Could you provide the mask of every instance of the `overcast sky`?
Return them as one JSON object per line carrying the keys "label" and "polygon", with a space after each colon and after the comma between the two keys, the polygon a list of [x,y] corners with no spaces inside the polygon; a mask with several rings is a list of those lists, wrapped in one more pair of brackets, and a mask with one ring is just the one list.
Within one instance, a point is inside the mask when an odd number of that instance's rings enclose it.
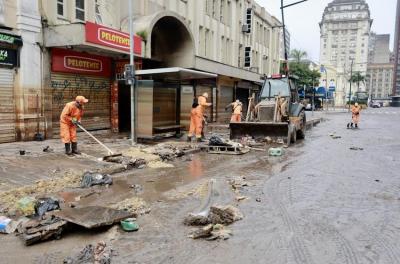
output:
{"label": "overcast sky", "polygon": [[[295,48],[304,50],[308,53],[310,58],[315,61],[319,61],[320,32],[318,23],[321,21],[323,12],[328,3],[332,2],[334,0],[308,0],[308,1],[295,6],[289,7],[285,9],[285,22],[291,34],[291,48]],[[393,50],[393,45],[396,5],[396,0],[365,0],[369,5],[371,13],[371,18],[374,20],[372,30],[379,34],[391,34],[391,44],[390,49]],[[280,0],[255,0],[260,4],[265,7],[267,11],[281,20],[280,7]],[[284,5],[289,4],[299,1],[297,0],[284,0]]]}

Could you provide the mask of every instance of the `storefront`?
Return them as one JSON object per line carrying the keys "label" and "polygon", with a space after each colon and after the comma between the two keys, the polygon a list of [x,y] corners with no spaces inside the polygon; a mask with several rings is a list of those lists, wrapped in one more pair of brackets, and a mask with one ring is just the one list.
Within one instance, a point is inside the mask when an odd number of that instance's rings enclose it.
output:
{"label": "storefront", "polygon": [[73,101],[77,95],[82,95],[89,99],[89,103],[85,106],[83,124],[88,130],[92,130],[111,129],[111,119],[110,113],[111,105],[111,58],[64,49],[52,49],[51,53],[52,59],[51,73],[52,109],[53,134],[58,134],[59,128],[59,117],[62,110],[66,103]]}
{"label": "storefront", "polygon": [[21,37],[0,32],[0,121],[0,143],[11,142],[16,141],[16,120],[15,103],[14,86],[15,68],[19,66],[19,49],[22,45],[22,41]]}

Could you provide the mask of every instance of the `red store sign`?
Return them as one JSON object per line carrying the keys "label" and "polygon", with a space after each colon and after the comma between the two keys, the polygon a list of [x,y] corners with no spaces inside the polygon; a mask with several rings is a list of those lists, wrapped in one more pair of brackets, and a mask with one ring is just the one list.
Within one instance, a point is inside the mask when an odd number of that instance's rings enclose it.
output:
{"label": "red store sign", "polygon": [[[129,34],[119,31],[97,24],[89,22],[86,22],[85,28],[86,34],[86,40],[87,42],[109,47],[120,50],[130,52],[130,40]],[[134,52],[137,56],[142,54],[142,41],[140,37],[134,35]]]}
{"label": "red store sign", "polygon": [[55,72],[72,73],[94,75],[104,77],[111,77],[111,59],[106,57],[88,54],[69,50],[54,48],[56,49],[52,49],[52,71]]}

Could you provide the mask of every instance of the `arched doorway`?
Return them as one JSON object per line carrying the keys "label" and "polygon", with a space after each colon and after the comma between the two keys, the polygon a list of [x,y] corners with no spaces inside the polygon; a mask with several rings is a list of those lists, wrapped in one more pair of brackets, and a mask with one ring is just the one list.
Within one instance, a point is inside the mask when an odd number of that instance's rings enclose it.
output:
{"label": "arched doorway", "polygon": [[173,16],[164,16],[157,21],[154,25],[151,34],[151,59],[159,62],[162,67],[193,67],[194,59],[194,49],[193,38],[185,24],[175,17]]}

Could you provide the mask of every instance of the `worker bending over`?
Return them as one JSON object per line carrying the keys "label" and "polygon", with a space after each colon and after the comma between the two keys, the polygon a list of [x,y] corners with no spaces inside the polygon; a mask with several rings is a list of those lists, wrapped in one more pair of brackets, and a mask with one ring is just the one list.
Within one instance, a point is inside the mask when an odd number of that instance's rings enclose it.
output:
{"label": "worker bending over", "polygon": [[66,104],[61,114],[60,119],[60,136],[62,141],[65,145],[65,153],[68,155],[77,154],[81,154],[78,150],[77,141],[77,136],[76,127],[79,123],[80,126],[81,117],[83,116],[83,109],[84,104],[88,103],[88,99],[83,96],[77,96],[75,100]]}
{"label": "worker bending over", "polygon": [[206,108],[211,106],[213,104],[207,102],[208,97],[208,93],[204,93],[204,94],[195,99],[192,105],[191,116],[190,127],[188,136],[187,140],[190,142],[194,134],[195,135],[198,142],[202,142],[202,133],[204,125],[203,121],[204,119],[204,115]]}
{"label": "worker bending over", "polygon": [[354,124],[356,129],[358,126],[360,119],[361,106],[357,103],[355,103],[355,105],[351,107],[352,117],[352,122],[346,126],[349,128],[353,128],[353,122]]}
{"label": "worker bending over", "polygon": [[232,107],[232,114],[230,123],[231,122],[241,122],[242,112],[242,107],[243,109],[242,103],[238,100],[236,100],[236,101],[226,106],[225,109],[226,110],[230,107]]}

